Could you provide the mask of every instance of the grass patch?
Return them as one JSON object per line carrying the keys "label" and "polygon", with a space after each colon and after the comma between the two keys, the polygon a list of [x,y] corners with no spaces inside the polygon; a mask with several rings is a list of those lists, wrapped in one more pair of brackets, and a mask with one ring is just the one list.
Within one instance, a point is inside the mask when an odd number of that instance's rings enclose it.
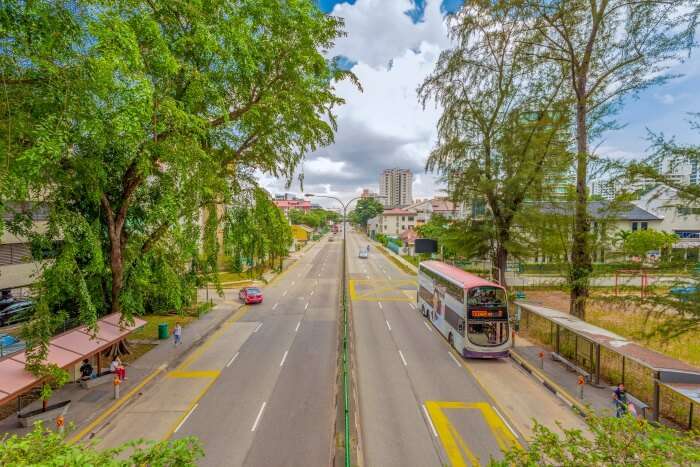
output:
{"label": "grass patch", "polygon": [[130,338],[134,339],[149,340],[154,340],[158,338],[158,325],[161,323],[168,323],[169,332],[171,332],[178,321],[183,327],[196,319],[196,316],[186,315],[145,315],[138,317],[146,321],[146,324],[141,328],[130,335]]}

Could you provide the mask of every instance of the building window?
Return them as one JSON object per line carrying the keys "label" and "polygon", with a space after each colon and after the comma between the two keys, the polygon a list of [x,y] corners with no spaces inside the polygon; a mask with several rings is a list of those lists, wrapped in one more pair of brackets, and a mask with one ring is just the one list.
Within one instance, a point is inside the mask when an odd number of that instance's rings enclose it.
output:
{"label": "building window", "polygon": [[408,217],[408,221],[414,221],[414,217],[413,216],[409,216],[411,217]]}
{"label": "building window", "polygon": [[647,230],[648,224],[647,222],[641,222],[641,230]]}
{"label": "building window", "polygon": [[405,225],[402,225],[402,230],[405,230],[406,229]]}
{"label": "building window", "polygon": [[638,224],[637,222],[633,222],[632,225],[632,231],[637,231],[638,229]]}

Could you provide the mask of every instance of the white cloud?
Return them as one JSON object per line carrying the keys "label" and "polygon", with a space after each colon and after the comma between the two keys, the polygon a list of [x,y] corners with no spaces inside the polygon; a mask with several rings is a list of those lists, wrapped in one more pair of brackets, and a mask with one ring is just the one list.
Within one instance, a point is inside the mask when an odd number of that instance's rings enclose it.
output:
{"label": "white cloud", "polygon": [[[423,21],[415,24],[404,12],[413,6],[409,0],[358,0],[354,5],[345,3],[336,5],[332,15],[345,17],[347,37],[339,41],[331,53],[344,55],[357,64],[352,69],[362,84],[364,92],[359,92],[349,81],[337,84],[337,93],[346,100],[346,104],[336,110],[339,127],[335,143],[310,155],[304,166],[304,191],[330,194],[347,199],[357,196],[363,187],[378,190],[378,179],[382,169],[392,167],[410,168],[414,173],[414,198],[429,197],[439,191],[433,175],[424,173],[425,162],[436,141],[436,126],[441,110],[430,104],[424,111],[417,98],[416,89],[433,69],[441,51],[448,46],[447,31],[438,0],[427,1]],[[271,192],[283,192],[284,181],[264,180],[265,185]],[[301,192],[301,188],[296,182],[290,191]]]}

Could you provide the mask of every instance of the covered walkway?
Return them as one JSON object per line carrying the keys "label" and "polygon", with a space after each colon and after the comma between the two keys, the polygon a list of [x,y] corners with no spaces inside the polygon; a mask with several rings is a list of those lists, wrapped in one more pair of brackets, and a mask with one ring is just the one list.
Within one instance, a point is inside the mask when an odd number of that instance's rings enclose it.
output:
{"label": "covered walkway", "polygon": [[[94,355],[98,356],[97,372],[100,373],[100,353],[124,339],[128,334],[144,325],[145,321],[135,317],[132,325],[120,324],[121,315],[117,314],[111,314],[104,317],[97,322],[97,329],[94,334],[85,326],[80,327],[56,336],[50,340],[46,364],[54,364],[61,368],[66,369]],[[43,382],[25,369],[27,358],[25,351],[20,351],[0,359],[0,404],[4,404],[13,400],[26,393]]]}

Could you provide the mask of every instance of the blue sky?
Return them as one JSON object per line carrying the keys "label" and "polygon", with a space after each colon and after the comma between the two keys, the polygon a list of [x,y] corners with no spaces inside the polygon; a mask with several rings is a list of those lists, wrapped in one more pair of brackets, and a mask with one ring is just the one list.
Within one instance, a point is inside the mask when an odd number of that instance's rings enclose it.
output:
{"label": "blue sky", "polygon": [[[342,65],[353,70],[365,89],[362,93],[348,83],[338,83],[338,92],[347,102],[336,110],[338,126],[335,143],[310,154],[304,166],[305,190],[349,198],[356,196],[364,187],[377,191],[379,174],[383,168],[399,166],[409,168],[414,172],[414,198],[422,198],[439,194],[442,187],[435,174],[425,173],[425,162],[436,141],[436,125],[441,110],[430,105],[424,109],[417,101],[416,89],[433,69],[440,52],[450,46],[443,16],[458,9],[464,0],[317,0],[317,4],[325,12],[344,17],[347,36],[338,40],[329,55],[344,57]],[[686,76],[646,90],[636,98],[629,97],[616,119],[623,129],[608,132],[594,144],[598,155],[615,158],[642,158],[648,146],[647,129],[673,136],[685,143],[700,144],[700,132],[691,130],[688,124],[688,112],[700,112],[700,47],[685,63],[674,66],[671,72]],[[284,192],[285,188],[282,181],[272,179],[262,181],[273,192]],[[302,188],[295,183],[289,191],[301,192]]]}

